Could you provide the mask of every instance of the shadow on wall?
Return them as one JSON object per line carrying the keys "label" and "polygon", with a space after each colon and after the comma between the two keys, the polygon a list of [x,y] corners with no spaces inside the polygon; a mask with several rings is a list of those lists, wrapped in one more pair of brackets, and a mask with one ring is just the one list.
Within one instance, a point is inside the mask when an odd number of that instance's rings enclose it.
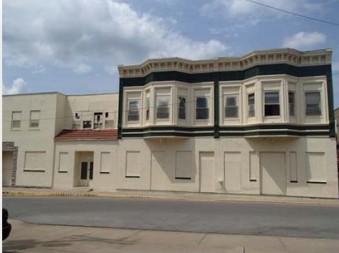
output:
{"label": "shadow on wall", "polygon": [[196,180],[197,168],[195,161],[196,161],[193,147],[187,139],[183,138],[172,139],[168,138],[156,138],[152,139],[147,139],[146,142],[151,152],[151,190],[168,190],[168,187],[174,187],[170,190],[184,190],[182,189],[177,189],[176,186],[181,185],[187,185],[187,183],[195,184]]}
{"label": "shadow on wall", "polygon": [[303,187],[307,186],[307,165],[302,161],[307,159],[303,157],[307,149],[307,144],[305,139],[294,137],[264,137],[260,138],[248,138],[246,142],[251,146],[251,150],[255,150],[259,158],[259,174],[260,194],[275,195],[286,195],[287,187]]}

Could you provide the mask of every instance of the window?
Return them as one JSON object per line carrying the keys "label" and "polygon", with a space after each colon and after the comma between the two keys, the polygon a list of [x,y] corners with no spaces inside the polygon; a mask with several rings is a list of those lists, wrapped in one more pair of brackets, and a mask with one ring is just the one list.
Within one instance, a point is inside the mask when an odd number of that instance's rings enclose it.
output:
{"label": "window", "polygon": [[265,116],[279,116],[280,114],[279,94],[279,92],[265,92]]}
{"label": "window", "polygon": [[150,92],[147,92],[146,95],[146,107],[145,105],[146,109],[146,120],[148,121],[150,118]]}
{"label": "window", "polygon": [[233,96],[226,96],[225,99],[225,118],[237,118],[238,116],[238,96],[237,96],[231,95]]}
{"label": "window", "polygon": [[92,121],[88,120],[84,120],[83,123],[83,129],[90,129],[93,127],[91,125]]}
{"label": "window", "polygon": [[102,119],[103,113],[101,112],[98,112],[94,113],[94,129],[101,129],[102,127]]}
{"label": "window", "polygon": [[40,111],[31,111],[30,114],[30,128],[39,128],[40,116]]}
{"label": "window", "polygon": [[128,103],[128,121],[139,121],[139,100],[129,100]]}
{"label": "window", "polygon": [[289,110],[289,115],[291,116],[295,116],[295,95],[294,91],[289,91],[288,94]]}
{"label": "window", "polygon": [[320,92],[318,91],[311,91],[309,92],[305,92],[306,113],[306,116],[320,116],[321,114],[320,96]]}
{"label": "window", "polygon": [[248,117],[255,117],[255,94],[253,93],[249,94],[248,95]]}
{"label": "window", "polygon": [[21,126],[21,112],[12,112],[12,121],[11,125],[12,129],[19,129]]}
{"label": "window", "polygon": [[208,97],[196,97],[196,119],[200,120],[204,120],[209,118]]}
{"label": "window", "polygon": [[157,119],[169,119],[169,96],[158,96],[157,99],[157,111],[156,116],[157,114]]}
{"label": "window", "polygon": [[186,97],[182,96],[179,96],[178,101],[179,101],[178,112],[178,118],[184,120],[186,119]]}

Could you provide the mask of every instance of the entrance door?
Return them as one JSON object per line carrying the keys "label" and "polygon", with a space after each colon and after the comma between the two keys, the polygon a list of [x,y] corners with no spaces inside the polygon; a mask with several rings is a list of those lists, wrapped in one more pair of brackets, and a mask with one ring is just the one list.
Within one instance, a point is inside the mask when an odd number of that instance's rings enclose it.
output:
{"label": "entrance door", "polygon": [[80,165],[80,186],[85,187],[91,186],[91,183],[93,179],[93,161],[82,161]]}
{"label": "entrance door", "polygon": [[214,182],[215,182],[214,163],[214,152],[202,152],[199,154],[200,174],[200,192],[213,192],[215,191],[215,187]]}
{"label": "entrance door", "polygon": [[278,195],[286,195],[286,168],[285,153],[281,152],[260,152],[261,175],[261,194]]}
{"label": "entrance door", "polygon": [[11,181],[13,162],[13,152],[5,151],[3,152],[2,167],[2,182],[3,186],[9,186],[11,185]]}

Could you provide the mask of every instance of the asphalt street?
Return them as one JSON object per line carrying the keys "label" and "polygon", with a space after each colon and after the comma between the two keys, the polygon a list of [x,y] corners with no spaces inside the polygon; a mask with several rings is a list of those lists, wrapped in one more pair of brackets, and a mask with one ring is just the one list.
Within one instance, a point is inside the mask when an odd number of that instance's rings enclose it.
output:
{"label": "asphalt street", "polygon": [[67,225],[149,230],[174,231],[189,232],[271,236],[316,238],[339,239],[339,206],[305,205],[240,202],[214,202],[192,201],[161,200],[91,198],[55,198],[47,197],[43,198],[27,197],[3,197],[3,204],[9,211],[11,219],[40,224]]}

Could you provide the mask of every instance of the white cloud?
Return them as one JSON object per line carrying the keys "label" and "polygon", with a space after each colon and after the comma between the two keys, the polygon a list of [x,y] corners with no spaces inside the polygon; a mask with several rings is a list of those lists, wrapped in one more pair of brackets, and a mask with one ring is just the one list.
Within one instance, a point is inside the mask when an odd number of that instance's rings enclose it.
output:
{"label": "white cloud", "polygon": [[300,32],[285,38],[283,42],[283,47],[286,47],[300,49],[311,49],[316,46],[320,44],[322,44],[326,42],[326,37],[324,34],[317,32]]}
{"label": "white cloud", "polygon": [[228,47],[218,40],[196,41],[172,30],[168,25],[168,20],[148,14],[139,14],[127,4],[116,0],[102,0],[98,1],[86,0],[52,0],[48,1],[34,0],[12,0],[3,2],[3,60],[5,65],[29,68],[36,68],[41,65],[45,66],[49,65],[67,68],[76,73],[81,74],[87,73],[92,70],[94,64],[100,64],[103,70],[107,65],[112,66],[123,64],[139,63],[150,57],[183,57],[195,59],[215,57],[223,53]]}
{"label": "white cloud", "polygon": [[22,93],[26,92],[28,87],[27,83],[22,78],[18,78],[14,80],[10,87],[6,87],[3,83],[3,94],[6,95]]}
{"label": "white cloud", "polygon": [[236,21],[241,20],[242,23],[247,23],[252,25],[256,25],[261,21],[273,17],[284,17],[288,14],[260,5],[261,4],[274,7],[275,8],[293,12],[300,12],[304,14],[307,12],[313,12],[321,10],[322,6],[321,3],[310,0],[274,0],[276,1],[268,0],[256,0],[259,4],[244,0],[214,0],[211,2],[209,2],[202,6],[201,11],[202,15],[211,16],[211,17],[221,15],[225,18],[229,18],[234,19],[235,17]]}
{"label": "white cloud", "polygon": [[73,72],[77,74],[84,74],[89,73],[92,69],[91,67],[85,64],[81,64],[83,63],[77,65],[73,68]]}

